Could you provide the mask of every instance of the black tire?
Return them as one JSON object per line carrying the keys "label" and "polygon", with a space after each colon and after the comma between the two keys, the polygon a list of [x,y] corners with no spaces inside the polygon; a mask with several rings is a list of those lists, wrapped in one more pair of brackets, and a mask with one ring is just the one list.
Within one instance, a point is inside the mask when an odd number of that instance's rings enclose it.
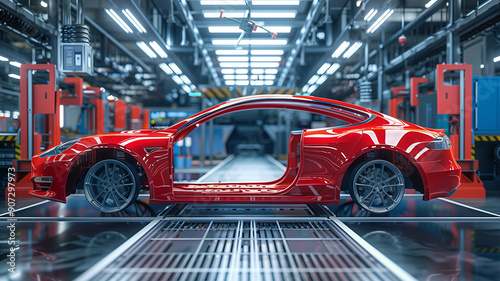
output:
{"label": "black tire", "polygon": [[373,213],[387,213],[396,207],[402,200],[405,190],[405,179],[402,171],[393,164],[385,160],[376,159],[372,159],[364,162],[355,167],[350,175],[349,182],[349,192],[353,201],[363,209]]}
{"label": "black tire", "polygon": [[113,159],[105,159],[93,165],[86,174],[83,185],[85,196],[92,207],[104,213],[113,213],[118,212],[126,208],[136,201],[140,190],[140,178],[135,168],[127,162]]}

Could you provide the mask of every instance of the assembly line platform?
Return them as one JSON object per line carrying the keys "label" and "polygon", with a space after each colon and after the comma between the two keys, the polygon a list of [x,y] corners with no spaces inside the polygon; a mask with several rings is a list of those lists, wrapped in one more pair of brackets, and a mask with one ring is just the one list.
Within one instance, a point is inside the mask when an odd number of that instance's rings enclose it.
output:
{"label": "assembly line platform", "polygon": [[[18,280],[277,280],[495,280],[500,274],[500,215],[446,199],[423,201],[421,195],[406,195],[401,204],[387,215],[377,216],[358,209],[347,194],[342,194],[339,206],[292,204],[274,205],[256,204],[148,204],[148,195],[142,195],[130,208],[115,214],[103,214],[89,206],[83,194],[69,196],[67,204],[31,199],[19,200],[15,220],[20,246],[16,262],[19,270]],[[224,166],[243,159],[234,157],[206,174],[202,180],[227,172]],[[279,163],[266,158],[257,159],[278,173]],[[3,213],[0,217],[0,227],[5,228],[13,221]],[[7,264],[3,261],[0,265],[0,280],[8,277]],[[9,245],[1,242],[0,252],[7,253]],[[5,242],[8,234],[6,230],[0,239]]]}

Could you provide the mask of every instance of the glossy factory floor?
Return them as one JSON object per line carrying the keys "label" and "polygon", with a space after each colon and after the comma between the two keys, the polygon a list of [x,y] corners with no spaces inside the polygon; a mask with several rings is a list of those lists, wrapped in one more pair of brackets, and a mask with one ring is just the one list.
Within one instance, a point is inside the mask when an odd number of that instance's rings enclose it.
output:
{"label": "glossy factory floor", "polygon": [[[198,205],[163,204],[149,205],[147,196],[142,195],[134,205],[119,213],[110,216],[92,209],[82,195],[71,195],[66,204],[30,199],[18,199],[15,225],[16,237],[21,246],[16,252],[16,276],[9,274],[6,256],[9,251],[8,239],[9,231],[0,231],[0,280],[248,280],[497,280],[500,275],[500,217],[497,213],[500,198],[457,200],[440,199],[424,202],[421,195],[406,195],[403,202],[387,216],[374,216],[357,208],[347,194],[342,194],[340,206],[308,205]],[[6,215],[6,206],[0,208],[0,227],[5,230],[11,222]]]}

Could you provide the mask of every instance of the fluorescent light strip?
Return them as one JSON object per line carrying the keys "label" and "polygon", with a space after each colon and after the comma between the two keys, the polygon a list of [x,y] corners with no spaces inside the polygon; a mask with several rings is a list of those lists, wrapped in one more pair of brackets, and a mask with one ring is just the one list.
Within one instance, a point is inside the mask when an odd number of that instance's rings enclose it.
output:
{"label": "fluorescent light strip", "polygon": [[319,75],[313,75],[309,80],[307,84],[313,84],[319,79]]}
{"label": "fluorescent light strip", "polygon": [[367,30],[368,33],[372,33],[376,31],[394,12],[394,9],[388,9],[370,26]]}
{"label": "fluorescent light strip", "polygon": [[290,1],[282,0],[268,1],[256,0],[252,0],[251,4],[254,5],[291,5],[289,6],[296,5],[294,6],[299,5],[300,0],[288,0]]}
{"label": "fluorescent light strip", "polygon": [[245,1],[233,0],[225,0],[227,1],[221,0],[201,0],[200,3],[202,5],[245,5]]}
{"label": "fluorescent light strip", "polygon": [[249,85],[249,81],[247,80],[237,80],[236,83],[236,85],[239,85],[244,86]]}
{"label": "fluorescent light strip", "polygon": [[190,92],[191,94],[191,88],[187,85],[183,85],[181,86],[184,91],[187,91],[185,92],[189,94]]}
{"label": "fluorescent light strip", "polygon": [[[249,45],[249,43],[252,45],[286,45],[288,41],[285,39],[276,39],[272,40],[266,39],[262,40],[254,39],[251,40],[245,39],[241,41],[239,45]],[[224,39],[216,39],[212,40],[212,45],[236,45],[236,44],[238,40]]]}
{"label": "fluorescent light strip", "polygon": [[307,92],[307,91],[309,87],[310,86],[306,84],[306,85],[303,86],[302,91],[303,92]]}
{"label": "fluorescent light strip", "polygon": [[166,58],[169,56],[166,53],[160,46],[156,41],[153,41],[149,42],[149,44],[156,52],[161,58]]}
{"label": "fluorescent light strip", "polygon": [[183,85],[184,84],[182,80],[179,76],[175,75],[171,76],[171,77],[174,81],[175,82],[179,85]]}
{"label": "fluorescent light strip", "polygon": [[327,75],[323,75],[316,81],[316,85],[318,85],[318,86],[324,83],[328,78],[328,76]]}
{"label": "fluorescent light strip", "polygon": [[159,66],[165,73],[169,75],[173,75],[174,73],[168,66],[166,63],[161,63]]}
{"label": "fluorescent light strip", "polygon": [[[210,33],[240,33],[243,31],[237,26],[209,26],[208,29]],[[271,32],[284,33],[290,33],[291,31],[291,27],[289,26],[266,26],[266,29],[273,31]],[[253,32],[256,33],[266,33],[268,32],[261,28],[257,28],[257,30]]]}
{"label": "fluorescent light strip", "polygon": [[5,57],[1,56],[0,57],[0,61],[9,61],[9,59]]}
{"label": "fluorescent light strip", "polygon": [[246,74],[248,73],[248,69],[236,69],[235,72],[237,74]]}
{"label": "fluorescent light strip", "polygon": [[369,22],[378,12],[378,10],[376,9],[372,9],[365,15],[364,20],[365,20]]}
{"label": "fluorescent light strip", "polygon": [[240,80],[248,80],[248,75],[237,75],[236,74],[235,79]]}
{"label": "fluorescent light strip", "polygon": [[232,75],[223,75],[223,79],[228,80],[234,80],[235,78],[235,76],[231,74]]}
{"label": "fluorescent light strip", "polygon": [[113,9],[105,9],[106,13],[123,29],[126,33],[133,33],[132,29],[119,17]]}
{"label": "fluorescent light strip", "polygon": [[48,3],[44,1],[40,1],[40,5],[44,8],[47,8],[48,7]]}
{"label": "fluorescent light strip", "polygon": [[190,84],[192,83],[189,78],[185,75],[181,75],[180,77],[184,83],[189,85]]}
{"label": "fluorescent light strip", "polygon": [[437,0],[430,0],[429,2],[425,4],[425,8],[429,8],[437,2]]}
{"label": "fluorescent light strip", "polygon": [[494,63],[495,61],[495,63],[500,61],[500,56],[498,56],[494,58],[493,61]]}
{"label": "fluorescent light strip", "polygon": [[279,55],[279,56],[284,54],[284,51],[282,50],[252,50],[251,53],[253,55]]}
{"label": "fluorescent light strip", "polygon": [[331,75],[337,71],[340,67],[340,64],[336,63],[334,63],[326,72],[327,75]]}
{"label": "fluorescent light strip", "polygon": [[155,58],[158,56],[153,52],[154,51],[145,44],[147,43],[140,41],[142,42],[136,42],[137,46],[145,53],[151,58]]}
{"label": "fluorescent light strip", "polygon": [[[295,18],[296,16],[296,12],[294,11],[290,11],[288,12],[252,12],[251,14],[252,18],[269,18],[273,19],[280,18]],[[222,14],[226,17],[231,18],[241,18],[245,16],[246,12],[229,12]],[[215,11],[217,12],[203,12],[204,17],[207,18],[219,18],[220,16],[220,11]]]}
{"label": "fluorescent light strip", "polygon": [[349,59],[362,45],[362,43],[360,42],[356,42],[344,53],[343,58]]}
{"label": "fluorescent light strip", "polygon": [[237,68],[248,67],[249,65],[249,63],[247,62],[222,62],[218,65],[223,68]]}
{"label": "fluorescent light strip", "polygon": [[281,61],[282,58],[281,57],[271,56],[259,56],[253,57],[253,56],[249,59],[251,59],[251,61],[271,62],[277,62]]}
{"label": "fluorescent light strip", "polygon": [[251,62],[251,67],[268,68],[275,68],[279,67],[279,63],[277,62]]}
{"label": "fluorescent light strip", "polygon": [[140,33],[144,33],[148,32],[146,30],[133,14],[127,9],[125,9],[121,11],[127,18],[136,28],[139,32]]}
{"label": "fluorescent light strip", "polygon": [[220,56],[216,58],[222,62],[231,62],[240,61],[244,61],[248,62],[248,56]]}
{"label": "fluorescent light strip", "polygon": [[248,53],[248,51],[246,50],[217,50],[215,51],[216,55],[247,55]]}
{"label": "fluorescent light strip", "polygon": [[223,74],[234,74],[235,72],[235,70],[233,69],[222,69],[221,72]]}
{"label": "fluorescent light strip", "polygon": [[235,81],[225,81],[226,85],[231,86],[235,85]]}
{"label": "fluorescent light strip", "polygon": [[19,67],[21,67],[21,63],[20,63],[16,61],[10,61],[9,64],[15,67],[21,68]]}
{"label": "fluorescent light strip", "polygon": [[276,74],[278,73],[278,69],[266,69],[265,72],[267,74]]}
{"label": "fluorescent light strip", "polygon": [[348,41],[344,41],[344,42],[340,44],[340,45],[333,53],[331,57],[333,58],[337,58],[349,47],[350,43]]}
{"label": "fluorescent light strip", "polygon": [[317,72],[318,75],[323,75],[326,71],[331,65],[330,63],[324,63],[319,69]]}
{"label": "fluorescent light strip", "polygon": [[169,67],[178,75],[181,75],[182,73],[182,72],[178,66],[174,63],[169,63]]}
{"label": "fluorescent light strip", "polygon": [[253,74],[264,74],[264,69],[252,69],[251,72]]}
{"label": "fluorescent light strip", "polygon": [[20,79],[20,76],[16,74],[11,74],[13,73],[9,74],[8,73],[8,77],[10,77],[16,79]]}
{"label": "fluorescent light strip", "polygon": [[312,85],[308,88],[307,93],[311,94],[312,93],[316,90],[318,86],[316,85]]}

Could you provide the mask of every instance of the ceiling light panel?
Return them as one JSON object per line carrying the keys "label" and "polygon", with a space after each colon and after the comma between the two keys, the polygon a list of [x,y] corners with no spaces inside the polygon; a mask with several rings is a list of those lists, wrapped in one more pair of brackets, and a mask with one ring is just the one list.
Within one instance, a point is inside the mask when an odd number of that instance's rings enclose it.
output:
{"label": "ceiling light panel", "polygon": [[362,43],[360,42],[356,42],[344,53],[343,58],[349,59],[362,45]]}
{"label": "ceiling light panel", "polygon": [[[241,29],[237,26],[209,26],[208,29],[210,33],[242,33]],[[284,33],[290,33],[292,27],[288,26],[266,26],[265,28],[273,32],[276,32],[281,34]],[[257,30],[253,32],[256,33],[266,33],[268,32],[261,28],[257,28]]]}
{"label": "ceiling light panel", "polygon": [[[278,18],[295,18],[296,16],[296,12],[294,11],[285,11],[283,12],[252,12],[251,14],[252,18],[269,18],[273,19]],[[244,17],[246,12],[242,11],[240,12],[226,12],[225,11],[224,16],[230,18],[240,18]],[[212,12],[205,11],[203,14],[205,18],[220,18],[220,11],[216,11]]]}
{"label": "ceiling light panel", "polygon": [[235,73],[235,69],[222,69],[221,72],[223,74],[233,74]]}
{"label": "ceiling light panel", "polygon": [[324,63],[319,69],[317,72],[318,75],[323,75],[326,71],[331,65],[330,63]]}
{"label": "ceiling light panel", "polygon": [[349,47],[350,43],[348,41],[344,41],[344,42],[340,44],[340,45],[333,53],[331,57],[333,58],[337,58]]}
{"label": "ceiling light panel", "polygon": [[139,32],[140,33],[144,33],[148,32],[146,30],[133,14],[127,9],[123,9],[122,12],[127,18],[135,27]]}
{"label": "ceiling light panel", "polygon": [[252,0],[252,5],[289,5],[291,6],[296,5],[294,6],[299,5],[300,0],[291,0],[293,1],[287,0],[278,0],[272,1]]}
{"label": "ceiling light panel", "polygon": [[217,50],[214,52],[218,55],[247,55],[248,53],[248,51],[246,50]]}
{"label": "ceiling light panel", "polygon": [[248,61],[248,56],[221,56],[217,57],[217,59],[222,62],[227,62],[244,61]]}
{"label": "ceiling light panel", "polygon": [[119,17],[113,9],[105,9],[105,11],[120,27],[127,33],[133,33],[132,29]]}
{"label": "ceiling light panel", "polygon": [[364,20],[365,20],[369,22],[378,12],[378,10],[376,9],[372,9],[365,15]]}
{"label": "ceiling light panel", "polygon": [[[286,45],[288,41],[285,39],[273,39],[275,40],[269,39],[254,39],[250,40],[246,39],[244,39],[240,42],[239,46],[246,45],[250,45],[248,44],[255,45],[263,46],[278,45]],[[236,44],[238,40],[234,39],[213,39],[212,42],[213,45],[236,45]]]}
{"label": "ceiling light panel", "polygon": [[161,58],[166,58],[169,56],[166,53],[160,46],[156,41],[152,41],[148,43]]}
{"label": "ceiling light panel", "polygon": [[279,67],[279,63],[277,62],[251,62],[251,67],[262,68],[275,68]]}
{"label": "ceiling light panel", "polygon": [[388,9],[367,29],[367,33],[372,33],[376,31],[394,12],[394,9]]}
{"label": "ceiling light panel", "polygon": [[331,75],[337,71],[340,67],[340,64],[336,63],[334,63],[326,72],[327,75]]}
{"label": "ceiling light panel", "polygon": [[169,67],[178,75],[181,75],[182,73],[182,72],[178,66],[174,63],[169,63]]}
{"label": "ceiling light panel", "polygon": [[277,62],[281,61],[282,58],[281,57],[271,56],[253,56],[249,59],[251,59],[251,61],[271,62]]}
{"label": "ceiling light panel", "polygon": [[239,0],[201,0],[200,3],[202,5],[245,5],[245,1]]}
{"label": "ceiling light panel", "polygon": [[136,45],[145,53],[151,58],[156,58],[157,56],[155,52],[150,48],[148,46],[146,43],[141,41],[142,42],[136,42]]}
{"label": "ceiling light panel", "polygon": [[159,66],[165,73],[169,75],[173,75],[174,73],[166,63],[161,63]]}
{"label": "ceiling light panel", "polygon": [[252,50],[251,53],[253,55],[278,55],[280,56],[284,54],[284,51],[282,50]]}
{"label": "ceiling light panel", "polygon": [[242,68],[250,66],[248,62],[221,62],[219,65],[224,68]]}

